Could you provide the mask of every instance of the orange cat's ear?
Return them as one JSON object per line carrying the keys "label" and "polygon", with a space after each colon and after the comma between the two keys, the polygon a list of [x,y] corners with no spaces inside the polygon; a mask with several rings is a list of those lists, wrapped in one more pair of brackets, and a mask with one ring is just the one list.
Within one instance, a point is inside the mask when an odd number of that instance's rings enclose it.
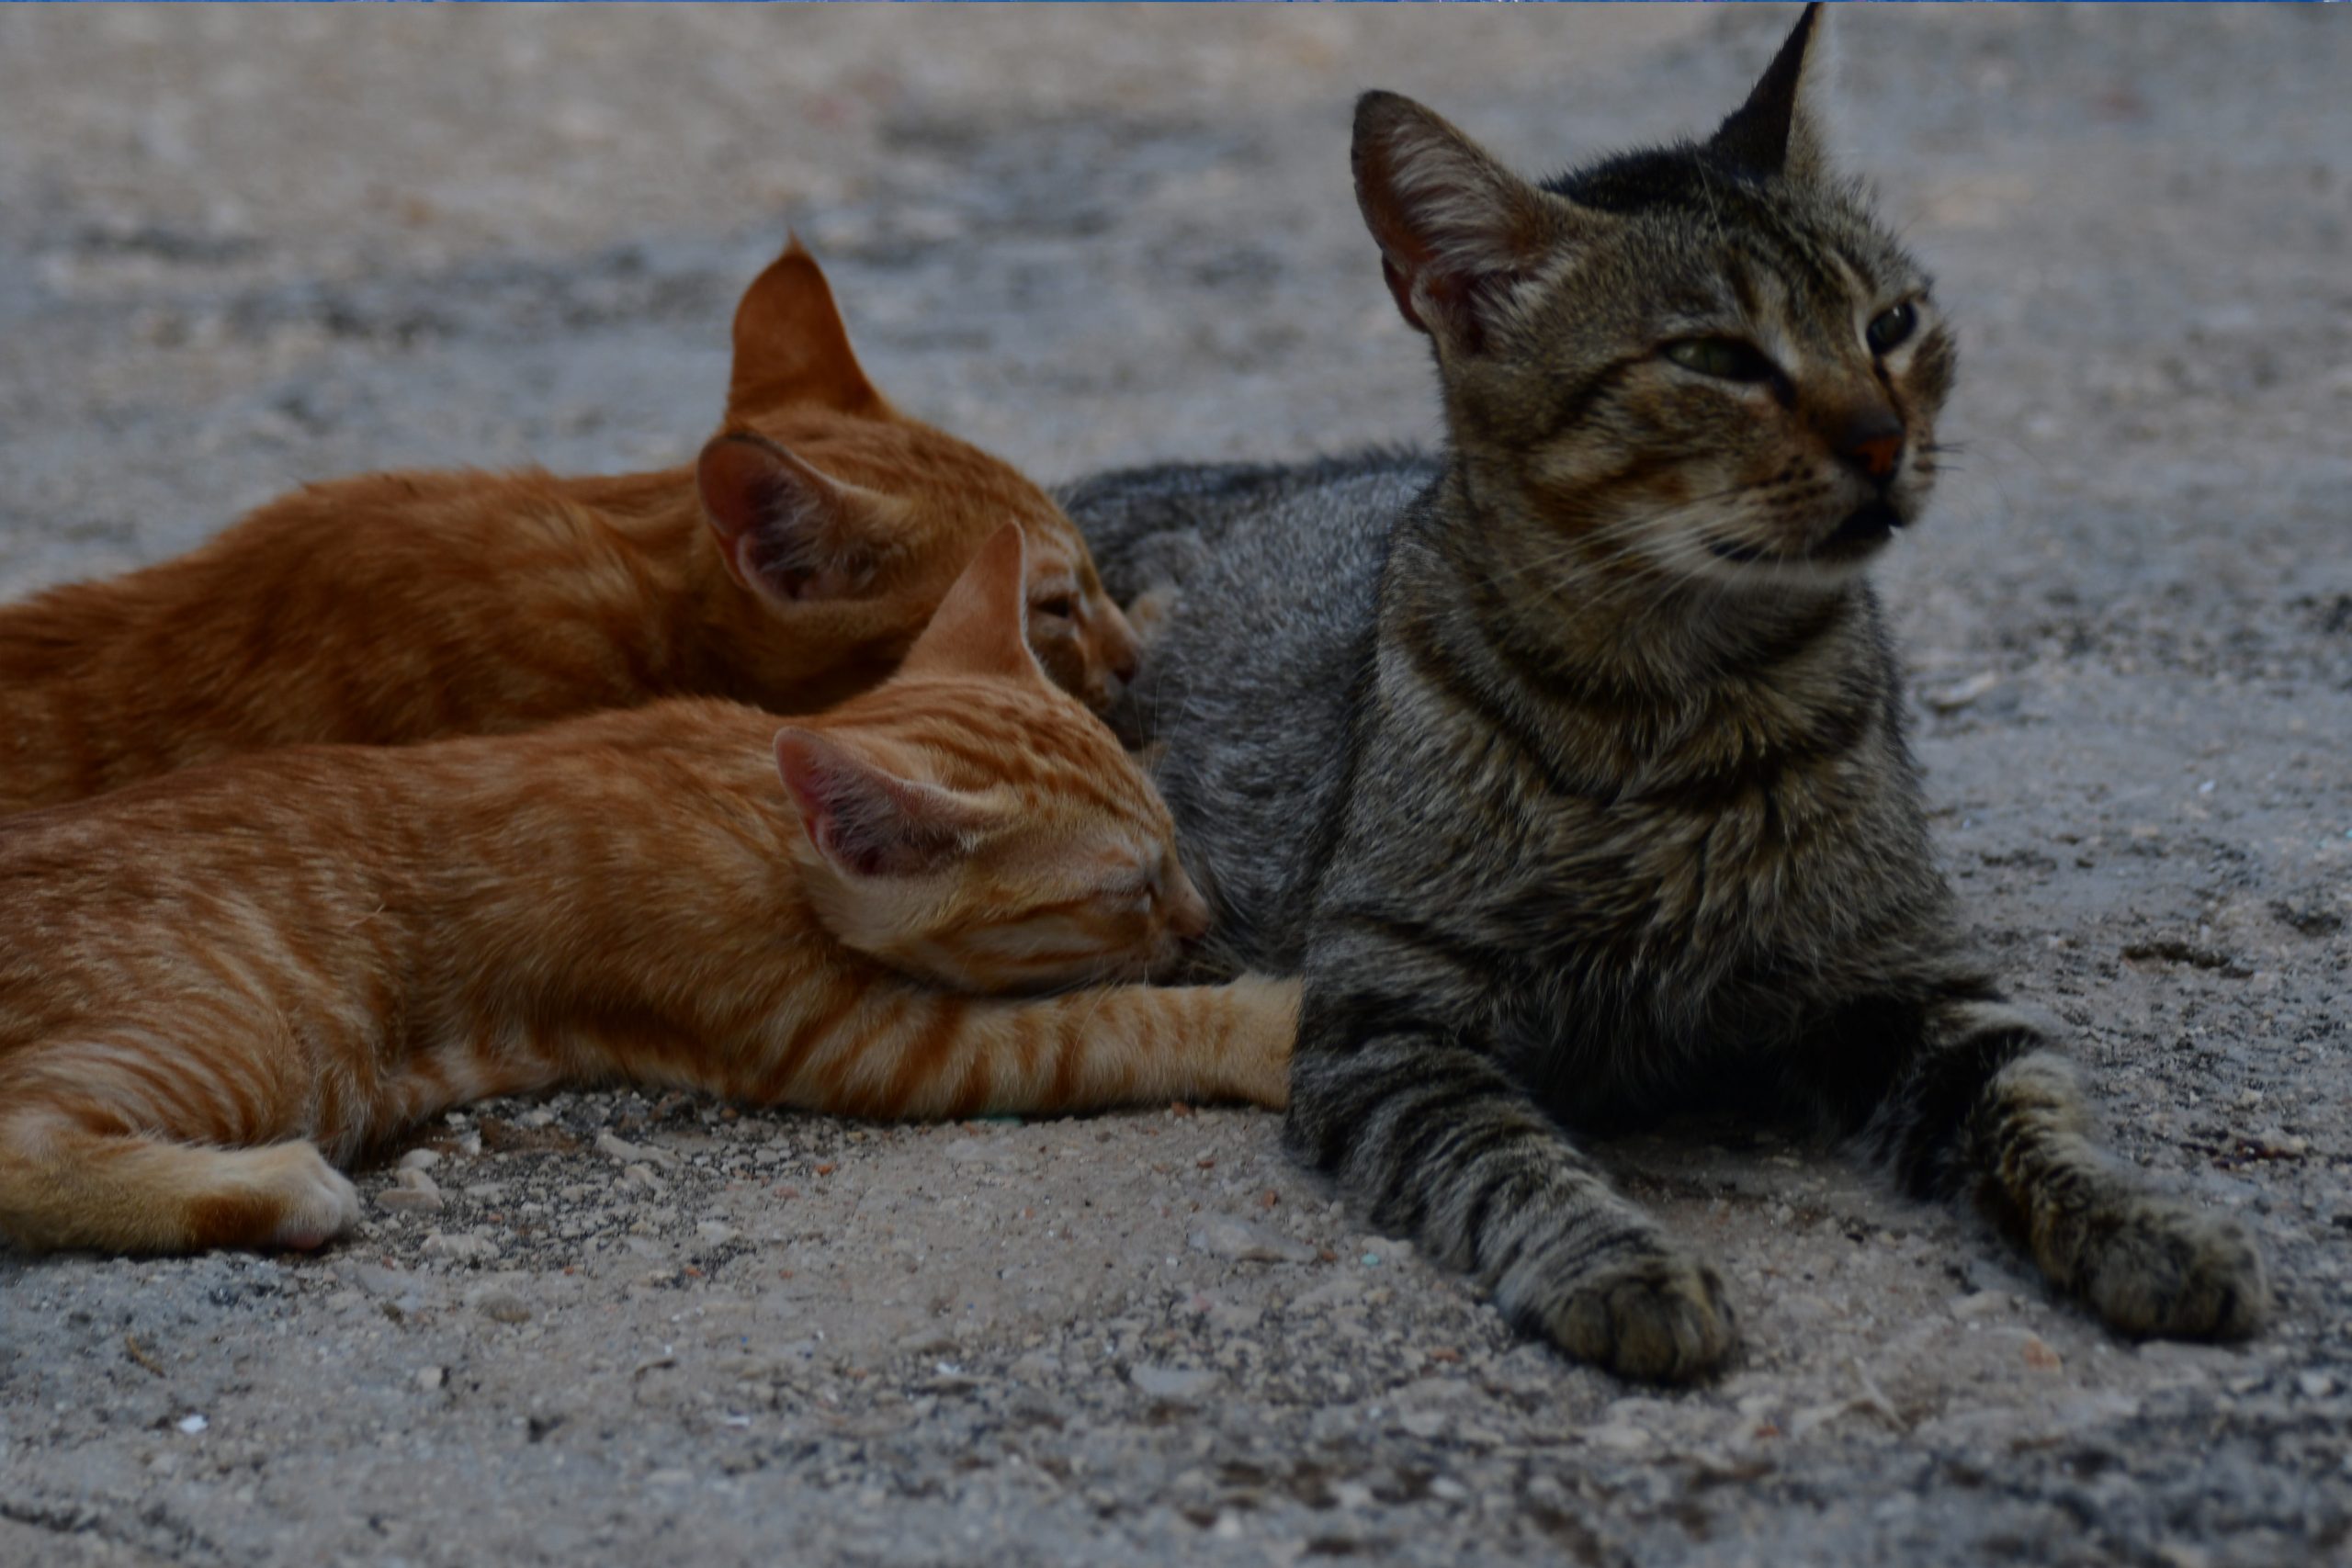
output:
{"label": "orange cat's ear", "polygon": [[1043,682],[1045,678],[1026,640],[1025,543],[1019,525],[1008,523],[983,545],[948,592],[900,667],[904,672],[996,675]]}
{"label": "orange cat's ear", "polygon": [[728,409],[730,421],[761,411],[812,405],[849,413],[881,417],[889,414],[888,405],[871,386],[852,351],[846,329],[820,267],[795,237],[783,254],[755,279],[740,301],[733,324],[733,362]]}
{"label": "orange cat's ear", "polygon": [[902,777],[862,757],[838,740],[816,731],[786,727],[775,737],[775,763],[811,843],[827,861],[844,872],[864,877],[915,875],[939,870],[965,852],[971,840],[995,825],[996,814],[978,802],[932,784]]}
{"label": "orange cat's ear", "polygon": [[792,602],[855,597],[869,590],[880,559],[896,536],[899,503],[890,497],[830,476],[775,442],[753,434],[738,431],[718,436],[706,446],[696,464],[696,480],[703,509],[729,571],[741,585],[775,601]]}

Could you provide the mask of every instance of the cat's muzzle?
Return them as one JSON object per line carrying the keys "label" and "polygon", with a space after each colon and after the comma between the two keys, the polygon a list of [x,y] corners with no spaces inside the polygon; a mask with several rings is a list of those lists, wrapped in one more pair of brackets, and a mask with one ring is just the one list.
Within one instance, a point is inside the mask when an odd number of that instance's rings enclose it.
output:
{"label": "cat's muzzle", "polygon": [[1807,552],[1810,559],[1824,561],[1849,560],[1872,552],[1884,544],[1895,531],[1905,525],[1906,519],[1884,498],[1871,500],[1849,513],[1829,536]]}

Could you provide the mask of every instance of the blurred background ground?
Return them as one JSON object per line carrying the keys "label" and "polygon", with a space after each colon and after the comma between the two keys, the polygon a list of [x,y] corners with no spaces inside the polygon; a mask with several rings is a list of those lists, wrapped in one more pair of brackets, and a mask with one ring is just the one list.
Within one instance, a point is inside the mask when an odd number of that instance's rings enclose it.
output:
{"label": "blurred background ground", "polygon": [[[1900,1203],[1824,1154],[1730,1128],[1628,1141],[1605,1151],[1631,1186],[1714,1249],[1745,1315],[1747,1352],[1717,1386],[1658,1396],[1562,1363],[1281,1162],[1270,1116],[1159,1111],[1085,1122],[888,1129],[616,1093],[496,1105],[420,1134],[439,1208],[375,1200],[363,1235],[315,1259],[0,1260],[0,1563],[1292,1562],[2301,1563],[2343,1559],[2352,1525],[2352,1116],[2344,1007],[2352,940],[2352,20],[2312,8],[1905,9],[1844,15],[1848,160],[1874,178],[1962,327],[1962,468],[1883,575],[1907,650],[1942,846],[1982,932],[2024,990],[2064,1017],[2127,1154],[2262,1233],[2280,1289],[2277,1325],[2245,1348],[2132,1347],[2053,1300],[1973,1220]],[[1373,85],[1417,95],[1528,169],[1707,126],[1735,103],[1789,18],[1742,10],[846,10],[0,8],[0,592],[120,569],[182,549],[297,480],[403,464],[616,469],[684,458],[716,421],[732,299],[794,223],[827,263],[876,381],[901,402],[1056,480],[1130,459],[1287,456],[1434,434],[1430,375],[1380,287],[1345,177],[1349,102]]]}

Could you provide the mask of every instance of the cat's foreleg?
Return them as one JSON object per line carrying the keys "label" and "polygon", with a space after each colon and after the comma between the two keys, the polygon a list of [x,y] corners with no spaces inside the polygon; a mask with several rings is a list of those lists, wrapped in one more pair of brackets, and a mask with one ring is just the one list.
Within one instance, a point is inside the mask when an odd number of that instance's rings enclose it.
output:
{"label": "cat's foreleg", "polygon": [[1288,1066],[1298,1013],[1298,982],[1250,975],[1218,986],[1111,985],[1042,998],[969,998],[943,995],[841,1017],[821,1042],[802,1041],[749,1084],[716,1085],[756,1100],[857,1115],[917,1118],[1075,1112],[1176,1100],[1241,1100],[1280,1110],[1288,1098]]}
{"label": "cat's foreleg", "polygon": [[2098,1145],[2072,1071],[2034,1021],[1973,979],[1958,982],[1917,1010],[1915,1043],[1888,1052],[1886,1094],[1860,1120],[1864,1143],[1888,1162],[1906,1188],[1917,1196],[1972,1194],[1999,1226],[2019,1240],[2052,1282],[2084,1300],[2115,1329],[2131,1335],[2200,1338],[2242,1338],[2260,1327],[2269,1295],[2259,1251],[2241,1224],[2157,1190],[2144,1176]]}
{"label": "cat's foreleg", "polygon": [[1438,1028],[1418,1026],[1408,1017],[1329,1005],[1310,989],[1294,1066],[1286,1140],[1297,1158],[1333,1176],[1382,1227],[1409,1235],[1437,1258],[1478,1279],[1516,1327],[1545,1336],[1569,1354],[1625,1377],[1674,1383],[1702,1376],[1720,1364],[1736,1342],[1735,1317],[1716,1272],[1610,1186],[1604,1176],[1491,1058]]}

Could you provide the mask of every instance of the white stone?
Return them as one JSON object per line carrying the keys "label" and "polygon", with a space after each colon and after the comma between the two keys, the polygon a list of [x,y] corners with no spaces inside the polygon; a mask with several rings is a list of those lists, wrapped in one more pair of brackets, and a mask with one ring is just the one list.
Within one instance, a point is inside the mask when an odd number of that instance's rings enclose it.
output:
{"label": "white stone", "polygon": [[1188,1236],[1188,1247],[1211,1256],[1243,1261],[1299,1263],[1311,1260],[1317,1255],[1313,1247],[1237,1216],[1218,1215],[1208,1218]]}
{"label": "white stone", "polygon": [[1199,1400],[1214,1391],[1222,1381],[1217,1373],[1204,1370],[1171,1368],[1148,1364],[1138,1364],[1129,1369],[1129,1382],[1140,1392],[1156,1398],[1186,1402]]}

